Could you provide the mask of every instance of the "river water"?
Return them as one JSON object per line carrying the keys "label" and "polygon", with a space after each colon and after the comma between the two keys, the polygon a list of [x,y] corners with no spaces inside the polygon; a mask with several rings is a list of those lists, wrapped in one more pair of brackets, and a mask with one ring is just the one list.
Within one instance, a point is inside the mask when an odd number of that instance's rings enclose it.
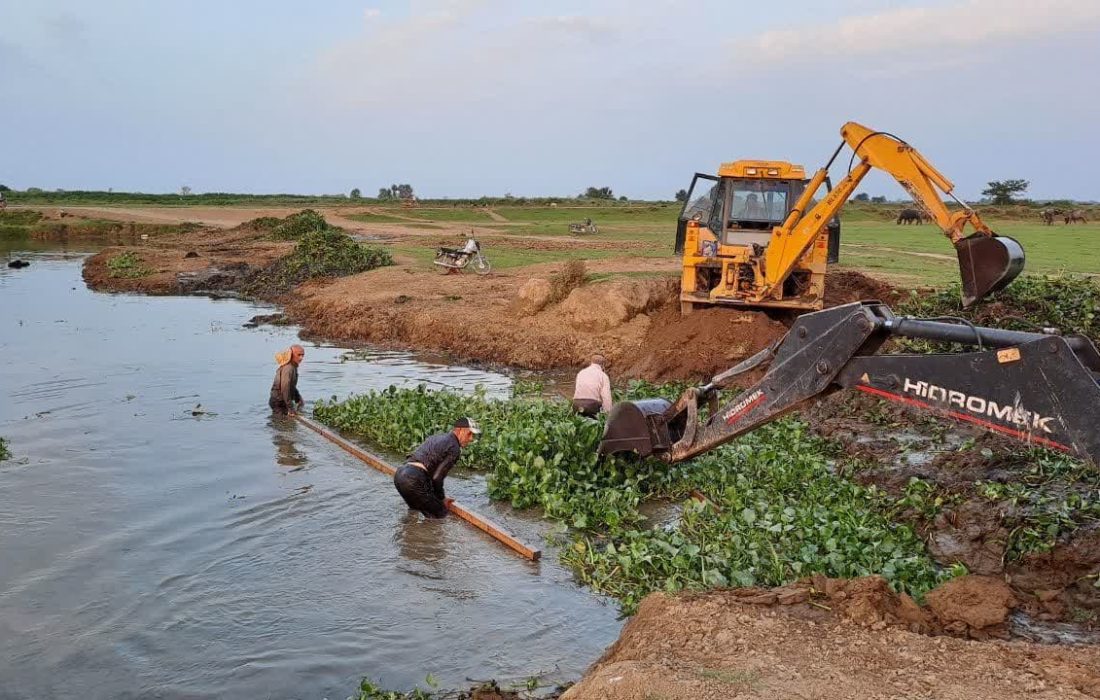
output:
{"label": "river water", "polygon": [[[272,418],[266,406],[276,352],[296,340],[295,328],[243,329],[243,322],[267,309],[243,302],[96,294],[85,289],[79,253],[21,252],[33,265],[20,271],[0,268],[0,428],[16,458],[0,463],[0,698],[84,697],[89,698],[346,698],[364,675],[393,688],[410,688],[430,672],[446,687],[461,687],[468,678],[520,678],[543,671],[554,680],[576,678],[619,633],[616,607],[578,587],[549,551],[540,564],[527,562],[461,521],[427,522],[410,516],[389,481],[294,422]],[[406,354],[379,352],[353,358],[343,348],[308,346],[299,387],[306,399],[353,393],[392,384],[506,390],[511,381],[500,374],[418,361]],[[457,473],[448,478],[448,494],[505,523],[527,541],[538,543],[549,525],[487,502],[481,478]]]}

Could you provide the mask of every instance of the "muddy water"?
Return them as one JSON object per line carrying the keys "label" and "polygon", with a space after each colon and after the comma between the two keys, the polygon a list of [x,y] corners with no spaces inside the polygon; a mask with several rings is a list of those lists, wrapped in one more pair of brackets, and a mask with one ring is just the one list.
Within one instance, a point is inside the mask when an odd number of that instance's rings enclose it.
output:
{"label": "muddy water", "polygon": [[[466,678],[512,678],[546,670],[556,679],[574,678],[614,639],[620,628],[615,608],[578,588],[550,556],[538,565],[526,562],[460,521],[422,522],[408,516],[391,483],[297,424],[271,418],[265,404],[276,351],[294,340],[294,329],[244,329],[241,324],[264,309],[236,301],[103,295],[87,291],[80,278],[80,257],[38,252],[27,270],[0,270],[0,434],[10,440],[15,459],[0,465],[0,698],[39,698],[76,693],[89,698],[163,697],[344,698],[365,674],[393,687],[409,688],[431,671],[445,686],[461,686]],[[308,347],[299,388],[307,399],[405,383],[506,390],[509,378],[481,371],[420,362],[398,353],[377,353],[358,361],[337,347]],[[486,502],[480,478],[450,478],[448,493],[505,522],[529,541],[538,542],[547,525]]]}

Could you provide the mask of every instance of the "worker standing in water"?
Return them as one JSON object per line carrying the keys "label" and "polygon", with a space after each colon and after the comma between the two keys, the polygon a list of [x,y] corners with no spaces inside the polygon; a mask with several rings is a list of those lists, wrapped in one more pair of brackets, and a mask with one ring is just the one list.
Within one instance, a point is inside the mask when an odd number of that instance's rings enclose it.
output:
{"label": "worker standing in water", "polygon": [[594,417],[601,411],[610,412],[612,405],[611,382],[605,370],[607,363],[606,358],[599,354],[594,354],[591,359],[591,363],[577,374],[572,405],[575,412],[587,417]]}
{"label": "worker standing in water", "polygon": [[452,499],[446,498],[443,486],[444,479],[457,461],[463,448],[470,444],[482,431],[472,418],[465,417],[456,420],[451,431],[430,436],[408,456],[406,463],[394,473],[394,485],[409,507],[433,518],[441,518],[447,515],[447,505]]}
{"label": "worker standing in water", "polygon": [[269,405],[273,411],[281,414],[293,416],[301,409],[304,402],[297,388],[298,376],[298,367],[304,358],[305,352],[302,346],[295,344],[283,352],[277,353],[275,357],[279,366],[276,372],[270,392]]}

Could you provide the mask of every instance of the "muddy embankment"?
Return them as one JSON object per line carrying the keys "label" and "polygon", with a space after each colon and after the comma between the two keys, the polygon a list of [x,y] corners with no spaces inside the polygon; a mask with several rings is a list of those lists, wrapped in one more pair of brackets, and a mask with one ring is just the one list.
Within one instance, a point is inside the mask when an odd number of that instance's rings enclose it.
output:
{"label": "muddy embankment", "polygon": [[743,589],[679,595],[653,594],[645,599],[616,642],[574,687],[563,695],[563,700],[644,700],[648,698],[718,700],[733,698],[814,698],[820,700],[860,698],[938,698],[968,700],[982,698],[1036,698],[1049,699],[1100,698],[1100,646],[1069,647],[994,640],[979,642],[938,634],[947,626],[979,633],[1004,627],[1012,595],[1000,580],[969,577],[952,582],[929,594],[929,607],[921,608],[906,596],[893,594],[881,577],[845,580],[819,578],[773,590]]}
{"label": "muddy embankment", "polygon": [[[658,381],[691,381],[712,376],[784,335],[790,317],[721,309],[704,310],[681,318],[674,275],[653,276],[653,261],[645,259],[600,261],[589,264],[588,272],[642,272],[648,276],[582,284],[575,278],[563,279],[564,263],[542,264],[480,277],[472,274],[444,275],[424,264],[398,258],[396,265],[338,279],[313,280],[282,296],[251,294],[283,304],[290,319],[303,327],[303,336],[349,343],[363,343],[445,352],[460,360],[493,363],[531,369],[551,369],[581,366],[592,353],[599,352],[611,359],[613,376]],[[84,278],[95,290],[155,294],[220,294],[241,292],[254,275],[294,248],[291,242],[271,241],[264,230],[245,224],[230,230],[210,229],[141,241],[133,247],[105,249],[85,262]],[[848,272],[831,276],[830,304],[880,296],[889,289],[868,277]],[[118,275],[107,263],[124,251],[135,253],[145,274],[132,276]],[[549,243],[536,241],[519,244],[541,246]]]}

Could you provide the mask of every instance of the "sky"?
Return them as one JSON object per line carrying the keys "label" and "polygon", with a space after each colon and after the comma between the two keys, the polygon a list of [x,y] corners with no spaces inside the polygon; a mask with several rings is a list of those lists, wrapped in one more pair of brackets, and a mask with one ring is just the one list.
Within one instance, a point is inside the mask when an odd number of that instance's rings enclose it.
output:
{"label": "sky", "polygon": [[[1100,80],[1100,0],[791,0],[771,4],[733,0],[610,0],[541,2],[522,0],[260,0],[164,2],[141,0],[0,0],[0,183],[16,188],[167,191],[336,194],[358,187],[368,196],[393,183],[411,182],[420,197],[573,196],[590,186],[611,186],[617,196],[667,200],[697,172],[715,172],[720,162],[744,158],[789,160],[813,169],[823,165],[840,142],[839,129],[850,119],[899,136],[916,147],[953,182],[960,198],[976,199],[989,180],[1027,178],[1031,198],[1100,199]],[[872,173],[860,190],[899,199],[904,193],[890,177]],[[833,166],[834,181],[847,171],[847,154]]]}

